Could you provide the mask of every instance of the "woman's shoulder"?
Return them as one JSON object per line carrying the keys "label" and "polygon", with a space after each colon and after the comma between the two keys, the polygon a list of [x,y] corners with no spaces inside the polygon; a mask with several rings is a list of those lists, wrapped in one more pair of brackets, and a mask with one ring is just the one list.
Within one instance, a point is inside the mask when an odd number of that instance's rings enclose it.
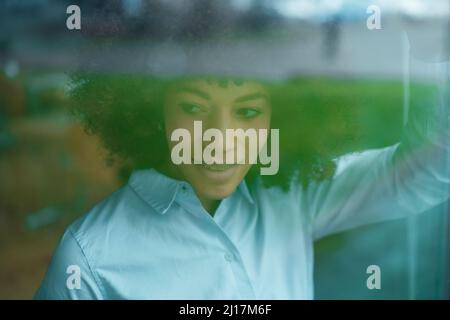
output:
{"label": "woman's shoulder", "polygon": [[142,200],[129,184],[126,184],[96,204],[86,213],[70,224],[66,231],[71,233],[75,239],[79,242],[81,247],[85,246],[91,248],[95,246],[101,248],[107,241],[111,242],[121,238],[125,235],[134,232],[142,227],[143,216],[145,215],[145,219],[146,223],[152,223],[152,217],[154,216],[152,208],[148,206],[146,202]]}

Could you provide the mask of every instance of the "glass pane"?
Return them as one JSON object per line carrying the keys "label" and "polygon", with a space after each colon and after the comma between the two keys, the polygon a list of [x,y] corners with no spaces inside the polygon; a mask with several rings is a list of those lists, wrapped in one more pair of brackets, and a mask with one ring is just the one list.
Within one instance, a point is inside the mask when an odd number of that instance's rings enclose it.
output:
{"label": "glass pane", "polygon": [[[180,1],[152,0],[73,1],[0,1],[0,235],[0,299],[32,298],[40,287],[38,298],[215,299],[449,299],[450,265],[449,204],[450,182],[449,109],[450,3],[446,1],[284,0]],[[235,132],[237,143],[228,148],[225,130],[250,129],[256,139]],[[68,285],[74,265],[81,268],[81,289]],[[173,132],[192,135],[182,153]],[[235,152],[230,163],[221,162],[232,148]],[[246,157],[238,163],[240,145]],[[76,242],[86,258],[73,248]],[[208,154],[217,163],[206,163]],[[137,196],[122,194],[131,189]],[[256,163],[248,163],[254,154]]]}

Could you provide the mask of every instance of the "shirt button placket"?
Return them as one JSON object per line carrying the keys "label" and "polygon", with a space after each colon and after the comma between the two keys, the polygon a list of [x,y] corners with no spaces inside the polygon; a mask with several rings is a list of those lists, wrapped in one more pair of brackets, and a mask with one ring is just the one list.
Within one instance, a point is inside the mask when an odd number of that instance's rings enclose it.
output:
{"label": "shirt button placket", "polygon": [[256,298],[254,292],[253,287],[241,259],[236,256],[236,254],[229,252],[225,252],[223,256],[225,261],[229,264],[232,271],[236,280],[237,286],[242,298],[251,299]]}

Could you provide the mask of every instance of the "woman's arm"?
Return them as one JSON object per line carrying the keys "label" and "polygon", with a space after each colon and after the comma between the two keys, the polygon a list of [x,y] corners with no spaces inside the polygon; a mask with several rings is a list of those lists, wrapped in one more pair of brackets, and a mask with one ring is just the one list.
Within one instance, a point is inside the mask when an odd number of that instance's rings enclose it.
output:
{"label": "woman's arm", "polygon": [[303,193],[311,216],[314,238],[320,238],[326,235],[366,224],[392,219],[400,218],[423,212],[447,200],[449,196],[450,186],[450,150],[449,107],[440,99],[441,95],[428,96],[423,100],[412,100],[410,115],[401,142],[387,148],[346,155],[337,159],[337,172],[332,180],[313,184]]}

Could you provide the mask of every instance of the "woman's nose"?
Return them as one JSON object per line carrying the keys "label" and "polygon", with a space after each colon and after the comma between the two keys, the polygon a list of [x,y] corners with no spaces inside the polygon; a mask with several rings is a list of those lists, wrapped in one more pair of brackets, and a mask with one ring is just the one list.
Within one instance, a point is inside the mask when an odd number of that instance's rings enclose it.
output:
{"label": "woman's nose", "polygon": [[[211,114],[208,118],[203,125],[205,131],[209,129],[214,129],[219,131],[224,139],[219,139],[222,141],[215,141],[216,145],[218,146],[225,152],[227,151],[226,142],[226,129],[235,129],[235,123],[233,118],[231,114],[228,110],[217,110]],[[211,142],[204,141],[204,146],[208,145]]]}
{"label": "woman's nose", "polygon": [[211,128],[218,129],[225,136],[226,132],[226,129],[234,129],[235,124],[232,116],[228,109],[230,109],[225,107],[223,108],[218,108],[212,112],[210,116],[208,117],[207,122],[205,125],[205,130]]}

